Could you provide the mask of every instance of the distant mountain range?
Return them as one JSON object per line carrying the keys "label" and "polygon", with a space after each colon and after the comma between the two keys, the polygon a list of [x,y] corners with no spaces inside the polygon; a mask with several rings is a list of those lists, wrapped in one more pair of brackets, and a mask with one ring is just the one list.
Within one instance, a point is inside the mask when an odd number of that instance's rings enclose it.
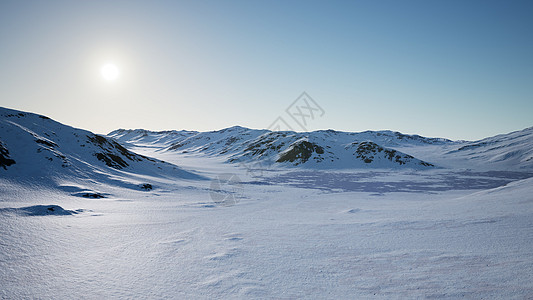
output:
{"label": "distant mountain range", "polygon": [[454,141],[442,138],[430,138],[417,135],[408,135],[392,131],[368,131],[355,133],[330,130],[323,130],[311,132],[276,132],[265,130],[257,130],[237,126],[215,131],[206,132],[186,131],[166,131],[156,132],[139,129],[133,130],[118,129],[107,135],[125,145],[155,147],[162,152],[179,154],[200,154],[225,158],[226,162],[243,164],[256,163],[273,167],[333,169],[368,168],[386,168],[395,169],[399,168],[428,169],[436,167],[484,170],[505,170],[510,171],[533,170],[533,127],[518,131],[473,142],[467,141]]}
{"label": "distant mountain range", "polygon": [[126,130],[120,129],[107,134],[111,137],[126,145],[148,145],[160,147],[162,151],[173,152],[177,154],[194,153],[224,157],[228,163],[260,163],[277,167],[296,167],[329,169],[334,168],[409,168],[422,169],[435,167],[430,163],[420,160],[410,155],[391,148],[398,145],[439,145],[453,142],[445,139],[427,138],[415,135],[406,135],[396,132],[389,131],[350,133],[329,130],[304,133],[294,132],[274,132],[266,130],[255,130],[236,126],[217,131],[205,132],[183,131],[172,131],[154,132],[143,130]]}
{"label": "distant mountain range", "polygon": [[368,131],[355,133],[330,130],[303,132],[256,130],[237,126],[211,132],[183,131],[163,131],[157,132],[139,129],[131,130],[120,129],[103,136],[62,124],[40,115],[0,107],[0,178],[28,180],[32,178],[61,178],[65,176],[81,177],[89,179],[99,176],[128,173],[138,176],[152,176],[185,179],[199,179],[201,176],[164,161],[136,153],[133,149],[148,147],[169,155],[194,155],[219,158],[229,164],[259,164],[271,168],[338,169],[384,168],[389,169],[411,169],[454,168],[484,170],[533,171],[533,128],[496,136],[473,142],[424,137],[417,135],[408,135],[392,131]]}

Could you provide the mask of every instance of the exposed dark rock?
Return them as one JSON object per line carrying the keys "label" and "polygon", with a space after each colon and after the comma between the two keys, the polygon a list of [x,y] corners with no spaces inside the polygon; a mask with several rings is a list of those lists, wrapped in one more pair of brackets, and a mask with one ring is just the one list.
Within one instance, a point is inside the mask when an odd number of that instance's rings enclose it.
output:
{"label": "exposed dark rock", "polygon": [[142,190],[149,191],[153,189],[153,186],[150,184],[146,183],[144,184],[140,184],[139,186]]}
{"label": "exposed dark rock", "polygon": [[468,150],[476,148],[487,145],[489,143],[484,142],[480,142],[482,143],[467,145],[463,146],[456,150],[459,151]]}
{"label": "exposed dark rock", "polygon": [[174,143],[173,145],[169,147],[169,150],[176,150],[184,146],[184,144],[182,144],[178,142],[179,143]]}
{"label": "exposed dark rock", "polygon": [[255,142],[249,143],[247,148],[243,151],[246,156],[261,156],[269,150],[280,151],[282,144],[275,145],[275,142],[281,138],[286,137],[286,134],[281,132],[272,132],[262,137],[259,141]]}
{"label": "exposed dark rock", "polygon": [[322,154],[324,153],[324,149],[320,146],[310,142],[306,141],[300,141],[290,146],[290,150],[283,152],[278,159],[277,162],[293,162],[298,161],[297,164],[304,163],[311,157],[313,153]]}
{"label": "exposed dark rock", "polygon": [[55,205],[35,205],[33,206],[24,207],[16,208],[1,208],[0,213],[6,212],[7,213],[13,213],[18,214],[24,216],[47,216],[51,215],[60,216],[73,215],[83,211],[84,210],[75,210],[75,211],[63,209],[61,206]]}
{"label": "exposed dark rock", "polygon": [[53,142],[48,140],[38,139],[37,138],[36,143],[42,144],[53,148],[55,147],[59,147]]}
{"label": "exposed dark rock", "polygon": [[99,193],[81,193],[80,196],[85,198],[89,198],[96,199],[105,198],[105,196]]}
{"label": "exposed dark rock", "polygon": [[[357,156],[356,157],[362,160],[366,163],[370,163],[374,160],[374,156],[377,152],[381,152],[385,149],[372,142],[363,142],[361,143],[360,143],[356,150],[355,154],[357,154]],[[388,158],[391,159],[391,157]]]}
{"label": "exposed dark rock", "polygon": [[[383,152],[384,156],[389,160],[397,163],[403,165],[415,159],[413,156],[406,154],[401,153],[395,150],[382,147],[375,143],[371,142],[361,142],[357,148],[354,154],[358,158],[362,160],[366,163],[370,163],[374,161],[376,154]],[[420,161],[420,165],[427,166],[433,166],[432,164]]]}
{"label": "exposed dark rock", "polygon": [[94,154],[98,160],[102,161],[108,166],[112,167],[116,169],[121,169],[129,165],[123,158],[115,153],[117,152],[125,158],[131,161],[141,161],[144,157],[131,152],[115,141],[98,135],[93,135],[91,136],[87,136],[89,142],[97,146],[103,150],[103,152],[96,153]]}
{"label": "exposed dark rock", "polygon": [[26,115],[23,113],[19,113],[17,114],[8,114],[4,116],[9,117],[16,117],[18,118],[23,117]]}
{"label": "exposed dark rock", "polygon": [[0,167],[3,167],[6,171],[7,169],[7,167],[12,165],[16,163],[15,160],[11,159],[9,155],[9,152],[6,146],[0,141]]}
{"label": "exposed dark rock", "polygon": [[97,159],[104,162],[107,166],[112,167],[116,169],[121,169],[128,166],[128,165],[121,157],[111,153],[96,153],[95,155]]}

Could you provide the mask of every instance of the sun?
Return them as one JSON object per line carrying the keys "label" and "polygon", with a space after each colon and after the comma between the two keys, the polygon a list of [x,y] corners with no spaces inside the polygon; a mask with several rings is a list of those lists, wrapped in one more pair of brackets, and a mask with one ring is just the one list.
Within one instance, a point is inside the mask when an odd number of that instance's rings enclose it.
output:
{"label": "sun", "polygon": [[118,68],[116,65],[112,64],[108,63],[110,64],[106,64],[101,67],[101,74],[104,79],[108,81],[112,81],[117,79],[120,73]]}

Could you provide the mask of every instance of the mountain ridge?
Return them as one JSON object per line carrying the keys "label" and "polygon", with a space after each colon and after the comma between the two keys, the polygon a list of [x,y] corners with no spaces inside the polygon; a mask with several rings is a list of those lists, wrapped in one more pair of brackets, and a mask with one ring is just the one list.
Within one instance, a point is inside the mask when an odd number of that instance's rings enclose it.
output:
{"label": "mountain ridge", "polygon": [[304,167],[333,168],[395,168],[399,167],[420,168],[434,167],[433,163],[420,160],[411,155],[389,148],[401,144],[413,145],[428,144],[440,144],[455,143],[450,140],[439,138],[427,138],[417,135],[406,135],[398,132],[390,131],[351,133],[332,130],[322,130],[310,132],[274,131],[255,129],[250,129],[240,126],[235,126],[215,131],[200,132],[196,131],[151,131],[140,129],[131,130],[119,129],[111,132],[107,135],[127,144],[161,147],[159,151],[167,152],[172,151],[183,154],[190,153],[200,153],[212,156],[225,156],[228,163],[244,163],[259,162],[280,167],[289,167],[293,166]]}
{"label": "mountain ridge", "polygon": [[[204,132],[194,131],[152,131],[141,129],[132,130],[120,129],[111,132],[107,135],[113,137],[122,143],[137,146],[157,147],[160,152],[174,151],[178,154],[196,153],[211,156],[226,156],[229,163],[259,163],[277,166],[324,167],[312,162],[338,160],[349,163],[332,163],[328,168],[366,168],[370,167],[389,168],[399,167],[393,163],[396,161],[400,167],[408,167],[412,164],[402,164],[396,160],[396,154],[400,155],[399,161],[406,159],[416,159],[415,168],[419,166],[427,167],[431,165],[446,168],[471,168],[505,170],[526,170],[533,169],[533,154],[528,147],[533,148],[533,127],[475,141],[455,141],[444,138],[429,138],[418,135],[409,135],[389,130],[377,131],[347,132],[331,130],[320,130],[309,132],[279,131],[271,131],[263,129],[250,129],[240,126],[235,126],[224,129]],[[338,155],[347,151],[355,143],[359,144],[364,142],[370,142],[377,145],[373,148],[397,151],[390,163],[386,163],[388,155],[379,155],[381,151],[374,151],[372,160],[352,151],[351,155]],[[308,145],[304,147],[299,146],[301,160],[280,159],[280,155],[286,153],[293,143],[301,139],[307,139]],[[475,148],[488,152],[484,155],[468,154]],[[495,147],[482,147],[493,143],[499,141],[499,149]],[[317,153],[316,149],[329,153],[330,157],[323,158],[323,153]],[[364,163],[353,163],[354,156],[360,158]],[[377,164],[373,161],[376,157],[385,164]],[[335,155],[329,150],[332,146],[336,146]],[[521,140],[511,141],[522,136]],[[512,159],[518,155],[521,159]],[[515,149],[508,151],[504,148]],[[138,132],[144,133],[141,137]]]}
{"label": "mountain ridge", "polygon": [[[153,131],[142,129],[117,129],[106,135],[98,135],[88,131],[62,124],[42,115],[4,108],[0,108],[0,171],[15,174],[9,170],[24,169],[22,173],[34,176],[47,176],[64,168],[72,174],[90,177],[93,171],[108,168],[113,170],[158,176],[169,175],[186,178],[199,178],[192,173],[182,170],[176,166],[154,158],[138,154],[130,150],[136,147],[151,147],[158,153],[168,153],[178,155],[195,154],[221,158],[227,163],[241,164],[258,163],[268,166],[284,168],[350,169],[367,168],[402,168],[425,169],[438,167],[451,168],[481,168],[499,170],[533,170],[533,127],[494,136],[475,141],[455,141],[444,138],[429,138],[414,134],[410,135],[392,130],[352,132],[337,131],[332,129],[307,132],[275,131],[234,126],[218,130],[205,132],[186,130]],[[32,157],[31,161],[25,162],[28,157]]]}

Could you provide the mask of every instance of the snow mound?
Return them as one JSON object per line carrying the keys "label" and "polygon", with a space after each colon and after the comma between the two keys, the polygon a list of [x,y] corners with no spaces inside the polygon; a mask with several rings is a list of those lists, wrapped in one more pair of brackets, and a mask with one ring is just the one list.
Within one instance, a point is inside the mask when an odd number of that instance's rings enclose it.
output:
{"label": "snow mound", "polygon": [[0,209],[0,212],[4,212],[13,213],[20,215],[29,216],[47,216],[51,215],[60,216],[72,215],[77,214],[83,210],[75,210],[77,211],[63,209],[61,206],[55,205],[35,205],[33,206],[24,207],[18,208],[4,208]]}

